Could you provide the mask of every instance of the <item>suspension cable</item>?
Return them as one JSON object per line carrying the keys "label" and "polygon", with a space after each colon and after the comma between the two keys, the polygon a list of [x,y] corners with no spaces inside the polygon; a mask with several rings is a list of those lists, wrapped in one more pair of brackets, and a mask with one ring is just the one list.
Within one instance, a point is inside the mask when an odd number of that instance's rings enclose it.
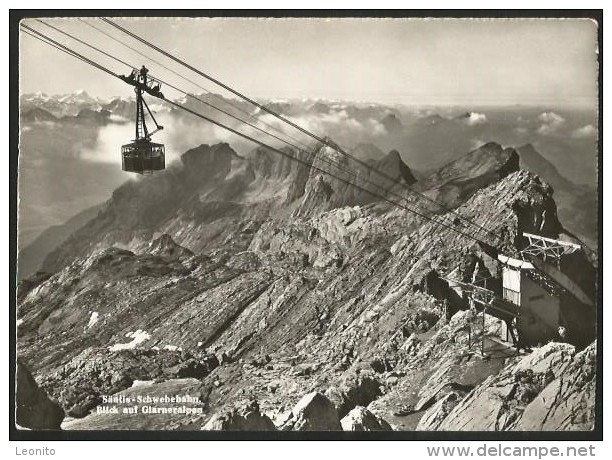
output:
{"label": "suspension cable", "polygon": [[[187,92],[161,79],[151,75],[151,77],[165,85],[202,103],[209,107],[219,111],[224,114],[259,131],[285,143],[290,146],[298,149],[300,148],[275,135],[271,134],[260,128],[226,111],[215,106],[193,94]],[[133,65],[104,51],[99,48],[84,41],[73,35],[45,22],[44,20],[37,19],[37,21],[54,30],[90,48],[130,68],[136,68]]]}
{"label": "suspension cable", "polygon": [[[327,145],[372,171],[388,179],[400,183],[394,178],[352,155],[337,145],[331,143],[326,139],[313,133],[274,111],[243,94],[206,73],[192,66],[183,60],[160,48],[154,44],[107,18],[101,17],[102,20],[126,34],[146,45],[158,52],[180,64],[199,75],[214,83],[280,120],[288,124],[294,128],[315,139],[321,143]],[[402,184],[408,190],[412,193],[416,194],[446,211],[454,214],[460,219],[497,238],[500,236],[480,225],[462,216],[452,209],[420,192],[414,190]]]}
{"label": "suspension cable", "polygon": [[275,126],[259,118],[255,115],[221,96],[216,94],[200,84],[174,70],[169,67],[112,35],[100,28],[88,22],[81,18],[77,18],[78,20],[126,48],[156,64],[182,79],[188,82],[203,91],[223,104],[228,105],[240,112],[246,115],[251,119],[273,130],[286,136],[293,141],[301,145],[306,149],[311,148],[303,142],[287,133]]}
{"label": "suspension cable", "polygon": [[350,186],[353,186],[389,203],[399,207],[417,216],[433,222],[454,232],[480,243],[485,243],[474,236],[463,232],[445,223],[436,221],[435,219],[395,201],[371,191],[359,185],[353,183],[328,171],[307,162],[297,157],[295,157],[281,150],[266,144],[260,141],[212,119],[173,101],[165,99],[168,103],[189,113],[225,129],[235,134],[261,146],[307,166],[322,173],[330,176]]}
{"label": "suspension cable", "polygon": [[[380,199],[403,209],[414,215],[437,224],[460,235],[477,242],[487,244],[474,236],[459,230],[443,222],[440,222],[435,219],[420,212],[368,189],[330,172],[322,168],[265,143],[211,118],[195,111],[185,106],[161,96],[155,96],[165,101],[169,104],[183,110],[212,124],[220,127],[236,135],[252,142],[271,151],[279,154],[336,179],[350,186],[355,187]],[[95,67],[122,81],[123,80],[120,75],[113,72],[102,65],[95,62],[79,53],[22,23],[22,27],[36,34],[35,38],[39,38],[41,41],[55,45],[54,47]]]}
{"label": "suspension cable", "polygon": [[[203,100],[198,97],[183,90],[161,79],[151,76],[162,83],[179,92],[195,99],[202,103],[231,117],[255,129],[280,141],[297,150],[301,150],[298,146],[267,132],[266,131],[219,108]],[[363,181],[372,185],[379,189],[381,189],[386,193],[391,193],[400,198],[405,200],[406,198],[383,187],[365,178],[359,177],[358,172],[349,169],[348,165],[344,165],[337,160],[323,158],[319,158],[319,160],[344,172],[356,179],[362,179]],[[38,21],[43,24],[84,45],[130,68],[134,68],[133,65],[114,56],[60,29],[50,25],[41,20]],[[313,151],[305,150],[311,157],[317,154]]]}
{"label": "suspension cable", "polygon": [[[77,54],[69,50],[69,48],[56,42],[56,44],[51,43],[47,40],[52,40],[43,34],[35,31],[39,36],[46,37],[44,39],[36,36],[26,31],[23,32],[31,36],[38,38],[56,48],[82,60],[85,62],[89,62],[76,55]],[[324,158],[319,158],[319,160],[346,173],[354,179],[359,179],[358,175],[353,171],[350,170],[343,165],[330,159]],[[102,51],[95,47],[83,42],[75,37],[68,34],[64,34],[90,47],[95,50],[100,52],[128,66],[129,67],[133,67],[129,64],[124,62],[117,58]],[[162,83],[166,84],[171,87],[184,94],[190,96],[190,95],[182,90],[162,81]],[[289,143],[287,144],[293,147],[298,151],[301,151],[298,147]],[[261,131],[266,134],[269,134],[254,125],[253,127]],[[307,152],[310,156],[314,156],[316,152]],[[253,126],[248,123],[243,121],[246,125]],[[200,101],[208,105],[210,105],[204,101]],[[227,114],[235,118],[232,114]],[[287,142],[282,139],[278,138],[280,140]],[[62,32],[58,28],[57,31]],[[375,186],[377,184],[371,184]],[[218,109],[224,113],[222,110]],[[211,105],[213,108],[215,107]],[[243,120],[237,119],[241,121]],[[270,135],[274,137],[276,136]]]}

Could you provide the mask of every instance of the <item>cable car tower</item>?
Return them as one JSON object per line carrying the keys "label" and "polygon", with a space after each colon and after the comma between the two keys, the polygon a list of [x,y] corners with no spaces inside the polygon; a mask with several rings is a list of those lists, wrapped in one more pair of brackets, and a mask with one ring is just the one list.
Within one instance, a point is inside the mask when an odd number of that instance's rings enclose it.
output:
{"label": "cable car tower", "polygon": [[[151,142],[151,136],[164,128],[156,120],[143,97],[143,92],[163,99],[163,95],[160,90],[162,84],[148,75],[148,69],[143,65],[140,70],[133,69],[129,76],[119,76],[122,80],[135,87],[136,99],[136,114],[135,137],[132,143],[126,144],[121,147],[122,161],[122,171],[146,174],[165,169],[165,150],[163,144]],[[147,127],[145,119],[145,108],[154,124],[156,129],[150,132]]]}

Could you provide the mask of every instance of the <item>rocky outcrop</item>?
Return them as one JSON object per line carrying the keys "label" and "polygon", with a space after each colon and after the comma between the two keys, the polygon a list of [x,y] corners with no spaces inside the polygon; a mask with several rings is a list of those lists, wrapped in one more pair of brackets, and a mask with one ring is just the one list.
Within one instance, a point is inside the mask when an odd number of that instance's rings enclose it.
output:
{"label": "rocky outcrop", "polygon": [[348,413],[341,421],[342,428],[346,431],[388,431],[392,430],[391,426],[383,419],[377,416],[363,406],[357,406]]}
{"label": "rocky outcrop", "polygon": [[56,371],[44,377],[41,383],[61,404],[70,416],[78,418],[85,416],[102,401],[102,396],[113,394],[131,387],[135,381],[156,381],[172,379],[191,378],[201,379],[206,376],[219,365],[217,357],[203,353],[194,356],[190,353],[176,350],[154,350],[126,349],[115,351],[103,348],[85,350]]}
{"label": "rocky outcrop", "polygon": [[511,429],[515,430],[536,431],[588,431],[594,429],[595,415],[596,359],[596,343],[594,343],[574,357],[565,370],[561,373],[540,392],[525,408],[522,415],[518,421],[512,425]]}
{"label": "rocky outcrop", "polygon": [[202,427],[202,430],[215,431],[223,430],[232,431],[273,431],[276,429],[270,418],[265,415],[261,414],[258,403],[255,400],[238,403],[234,408],[215,415]]}
{"label": "rocky outcrop", "polygon": [[436,431],[444,420],[461,399],[461,396],[454,392],[449,392],[434,403],[423,415],[419,421],[416,430],[419,431]]}
{"label": "rocky outcrop", "polygon": [[16,390],[15,401],[16,405],[15,420],[20,427],[28,428],[34,430],[59,430],[61,423],[64,418],[64,412],[58,404],[49,399],[47,395],[37,384],[35,380],[27,368],[19,361],[17,362],[16,383]]}
{"label": "rocky outcrop", "polygon": [[417,183],[416,188],[423,191],[427,190],[430,197],[447,206],[453,207],[464,201],[472,194],[483,187],[496,181],[519,169],[519,156],[513,148],[502,148],[498,143],[490,142],[451,162],[436,171]]}
{"label": "rocky outcrop", "polygon": [[419,429],[482,431],[523,430],[593,430],[595,401],[594,392],[595,351],[594,344],[577,355],[571,344],[549,343],[505,368],[497,375],[492,375],[461,400],[453,392],[441,399],[425,413],[419,424]]}
{"label": "rocky outcrop", "polygon": [[52,274],[43,272],[36,272],[35,274],[26,279],[20,281],[17,286],[17,301],[20,303],[24,301],[28,293],[51,277]]}
{"label": "rocky outcrop", "polygon": [[370,180],[375,180],[381,177],[385,179],[384,181],[378,181],[378,185],[384,188],[392,186],[396,180],[406,185],[412,185],[417,182],[410,168],[402,159],[399,152],[396,150],[391,150],[386,156],[376,163],[374,164],[373,171],[370,171]]}
{"label": "rocky outcrop", "polygon": [[290,417],[281,427],[282,430],[305,431],[319,431],[342,430],[342,428],[336,409],[329,399],[322,394],[317,392],[313,392],[303,396],[293,408]]}
{"label": "rocky outcrop", "polygon": [[308,181],[302,201],[294,213],[294,217],[299,217],[308,216],[327,209],[328,205],[327,204],[334,193],[334,190],[322,173]]}
{"label": "rocky outcrop", "polygon": [[371,402],[381,395],[381,383],[372,376],[365,373],[356,374],[352,374],[345,377],[339,385],[330,388],[326,391],[326,395],[334,405],[340,418],[344,417],[350,411],[357,406],[366,406]]}
{"label": "rocky outcrop", "polygon": [[176,259],[182,261],[188,259],[194,255],[192,251],[175,243],[171,236],[167,234],[163,234],[149,244],[149,250],[152,255],[154,255],[170,259]]}

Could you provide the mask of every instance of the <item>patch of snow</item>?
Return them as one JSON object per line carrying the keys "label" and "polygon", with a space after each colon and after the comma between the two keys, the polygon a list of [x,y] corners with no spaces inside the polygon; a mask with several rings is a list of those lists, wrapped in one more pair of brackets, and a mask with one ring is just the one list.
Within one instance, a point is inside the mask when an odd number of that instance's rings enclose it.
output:
{"label": "patch of snow", "polygon": [[134,380],[132,386],[132,388],[136,387],[140,387],[152,385],[154,382],[154,380]]}
{"label": "patch of snow", "polygon": [[180,347],[172,345],[165,345],[164,348],[165,350],[172,351],[182,351],[182,349]]}
{"label": "patch of snow", "polygon": [[130,349],[134,349],[138,345],[143,342],[151,338],[151,337],[146,331],[140,330],[133,332],[128,332],[125,337],[132,338],[131,342],[120,344],[116,344],[109,347],[109,351],[116,351]]}
{"label": "patch of snow", "polygon": [[86,326],[86,330],[89,329],[95,325],[98,321],[99,316],[98,312],[93,311],[91,315],[89,321],[88,325]]}
{"label": "patch of snow", "polygon": [[17,319],[16,324],[17,328],[18,327],[23,323],[23,319]]}

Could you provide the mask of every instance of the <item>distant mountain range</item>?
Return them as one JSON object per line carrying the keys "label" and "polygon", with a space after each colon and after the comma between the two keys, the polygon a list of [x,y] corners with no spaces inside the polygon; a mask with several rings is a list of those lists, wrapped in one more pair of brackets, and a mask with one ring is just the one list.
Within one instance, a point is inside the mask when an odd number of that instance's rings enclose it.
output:
{"label": "distant mountain range", "polygon": [[[575,152],[594,152],[592,130],[583,129],[575,132],[575,126],[588,126],[595,122],[582,112],[562,112],[565,122],[557,132],[544,136],[539,131],[543,109],[491,108],[465,111],[445,108],[414,109],[406,107],[337,101],[289,100],[285,101],[263,101],[275,110],[320,134],[328,135],[362,161],[377,165],[389,151],[396,151],[402,163],[410,165],[410,175],[417,180],[416,188],[421,187],[428,175],[493,139],[505,145],[524,145],[518,150],[521,167],[534,171],[553,186],[561,219],[569,230],[595,248],[597,239],[596,208],[596,190],[594,178],[584,183],[597,157]],[[20,248],[23,249],[47,228],[61,225],[82,211],[105,202],[117,186],[133,177],[120,170],[119,147],[133,136],[131,125],[135,107],[133,98],[113,98],[106,100],[92,97],[83,91],[67,95],[26,94],[21,96],[20,209]],[[157,136],[166,144],[170,162],[178,153],[198,144],[215,142],[222,133],[185,115],[161,101],[150,100],[150,106],[167,128]],[[243,102],[213,94],[197,96],[242,117],[259,112]],[[252,146],[231,136],[223,136],[223,140],[231,143],[239,156],[246,158],[251,155]],[[191,97],[184,97],[180,102],[211,117],[218,117],[218,113]],[[310,148],[315,146],[308,138],[291,130],[284,130]],[[266,114],[264,129],[281,124]],[[232,125],[240,129],[238,121]]]}
{"label": "distant mountain range", "polygon": [[81,110],[85,108],[93,110],[98,110],[102,109],[106,101],[102,99],[91,97],[85,90],[80,90],[73,93],[57,95],[48,95],[44,93],[28,93],[20,96],[20,112],[26,112],[33,108],[37,108],[42,109],[52,114],[56,117],[71,116],[77,115]]}

